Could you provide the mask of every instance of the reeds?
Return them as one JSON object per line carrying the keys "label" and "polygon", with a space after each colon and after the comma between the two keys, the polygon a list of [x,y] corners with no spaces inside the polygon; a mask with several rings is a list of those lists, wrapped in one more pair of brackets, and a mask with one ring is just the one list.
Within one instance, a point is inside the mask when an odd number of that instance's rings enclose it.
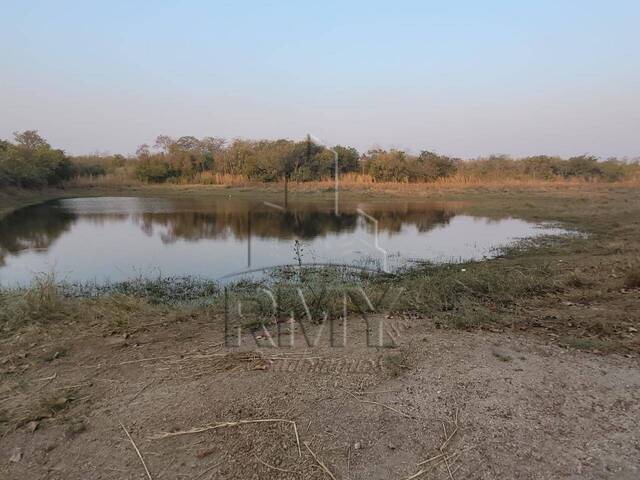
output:
{"label": "reeds", "polygon": [[[589,179],[578,177],[567,178],[560,176],[544,179],[521,174],[493,172],[485,174],[478,174],[471,172],[458,172],[450,176],[440,178],[430,181],[405,182],[401,181],[377,181],[370,174],[351,172],[341,174],[339,178],[339,188],[348,189],[352,188],[356,189],[367,188],[379,190],[417,190],[451,188],[476,188],[489,187],[494,188],[507,187],[531,189],[553,188],[563,188],[567,186],[581,186],[598,184],[633,187],[640,186],[640,169],[632,171],[621,180],[609,181],[602,179]],[[243,175],[206,171],[190,177],[178,177],[167,180],[165,184],[180,185],[214,185],[236,187],[259,187],[280,186],[284,182],[262,182]],[[100,187],[141,186],[146,184],[136,179],[131,166],[118,168],[115,172],[104,175],[77,177],[64,184],[69,187]],[[328,190],[335,188],[335,177],[328,177],[321,179],[301,182],[289,181],[289,190],[294,191]]]}

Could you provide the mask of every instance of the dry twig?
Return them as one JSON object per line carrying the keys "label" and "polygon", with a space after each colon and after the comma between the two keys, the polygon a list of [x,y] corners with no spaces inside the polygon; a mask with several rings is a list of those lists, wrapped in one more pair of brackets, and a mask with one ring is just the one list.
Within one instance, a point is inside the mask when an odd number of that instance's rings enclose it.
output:
{"label": "dry twig", "polygon": [[144,459],[141,454],[141,453],[138,448],[131,436],[121,421],[119,421],[120,425],[124,431],[136,452],[142,464],[149,479],[149,480],[153,480],[153,479],[148,469]]}
{"label": "dry twig", "polygon": [[454,420],[454,429],[450,435],[447,435],[447,431],[446,428],[443,422],[443,427],[445,434],[445,439],[443,443],[440,447],[439,449],[442,453],[443,452],[457,432],[459,427],[458,422],[458,412],[456,409],[456,412]]}
{"label": "dry twig", "polygon": [[346,393],[351,396],[359,402],[364,403],[376,405],[397,413],[402,416],[406,418],[414,418],[410,415],[395,408],[385,404],[379,402],[368,400],[361,399],[351,392],[346,390],[342,390]]}
{"label": "dry twig", "polygon": [[437,455],[428,459],[417,464],[419,466],[429,463],[440,458],[444,456],[444,455],[445,454],[441,453]]}
{"label": "dry twig", "polygon": [[195,477],[194,480],[197,480],[205,475],[220,465],[223,462],[219,462],[214,465],[208,468]]}
{"label": "dry twig", "polygon": [[318,465],[329,475],[332,480],[337,480],[335,476],[333,474],[311,449],[309,446],[308,442],[304,442],[305,447],[307,448]]}
{"label": "dry twig", "polygon": [[301,452],[300,441],[296,424],[294,421],[285,419],[256,419],[252,420],[243,420],[226,422],[195,428],[188,430],[173,432],[167,432],[151,437],[152,440],[156,440],[185,435],[196,434],[227,427],[232,427],[249,424],[264,423],[286,423],[292,425],[297,445],[299,456],[301,456]]}
{"label": "dry twig", "polygon": [[273,465],[271,465],[261,459],[254,453],[254,456],[258,462],[267,467],[274,470],[287,473],[298,473],[298,472],[291,470],[280,468]]}
{"label": "dry twig", "polygon": [[446,466],[450,479],[450,480],[454,480],[453,474],[452,473],[446,456],[444,459],[444,462]]}

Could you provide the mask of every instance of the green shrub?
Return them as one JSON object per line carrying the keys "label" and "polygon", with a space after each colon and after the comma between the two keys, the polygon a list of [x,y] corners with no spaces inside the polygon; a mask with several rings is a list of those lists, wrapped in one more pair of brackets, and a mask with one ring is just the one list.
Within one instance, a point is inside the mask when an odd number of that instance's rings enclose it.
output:
{"label": "green shrub", "polygon": [[34,130],[15,134],[16,144],[5,141],[0,141],[0,186],[14,186],[26,188],[35,188],[60,184],[62,181],[70,179],[74,173],[74,167],[72,163],[62,150],[52,149],[48,143]]}
{"label": "green shrub", "polygon": [[159,183],[164,182],[170,178],[178,176],[178,172],[172,169],[169,164],[160,160],[148,158],[150,159],[141,159],[135,169],[135,174],[138,179],[144,182]]}

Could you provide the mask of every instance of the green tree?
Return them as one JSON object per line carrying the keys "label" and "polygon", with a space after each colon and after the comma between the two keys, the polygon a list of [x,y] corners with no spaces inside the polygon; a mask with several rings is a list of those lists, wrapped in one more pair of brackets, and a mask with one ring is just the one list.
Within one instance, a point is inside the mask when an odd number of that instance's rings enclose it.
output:
{"label": "green tree", "polygon": [[338,155],[338,159],[339,167],[340,171],[344,173],[358,171],[358,164],[360,156],[357,150],[352,147],[347,147],[338,145],[333,148]]}
{"label": "green tree", "polygon": [[45,139],[38,134],[36,130],[29,130],[19,133],[14,133],[15,144],[4,141],[0,143],[0,182],[5,185],[10,185],[27,188],[42,187],[48,185],[57,185],[73,176],[74,168],[72,163],[62,150],[52,149]]}

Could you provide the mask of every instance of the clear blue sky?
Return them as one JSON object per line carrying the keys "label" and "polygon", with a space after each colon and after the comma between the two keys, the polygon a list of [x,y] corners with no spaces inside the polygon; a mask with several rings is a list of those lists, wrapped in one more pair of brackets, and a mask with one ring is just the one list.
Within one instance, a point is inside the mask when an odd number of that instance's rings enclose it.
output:
{"label": "clear blue sky", "polygon": [[152,143],[157,134],[259,138],[301,138],[307,131],[332,143],[351,144],[364,151],[372,146],[425,149],[466,157],[497,153],[523,155],[536,153],[640,156],[640,1],[388,1],[251,2],[247,1],[0,1],[0,137],[9,138],[14,130],[37,128],[55,146],[76,154],[95,151],[132,152],[140,142]]}

